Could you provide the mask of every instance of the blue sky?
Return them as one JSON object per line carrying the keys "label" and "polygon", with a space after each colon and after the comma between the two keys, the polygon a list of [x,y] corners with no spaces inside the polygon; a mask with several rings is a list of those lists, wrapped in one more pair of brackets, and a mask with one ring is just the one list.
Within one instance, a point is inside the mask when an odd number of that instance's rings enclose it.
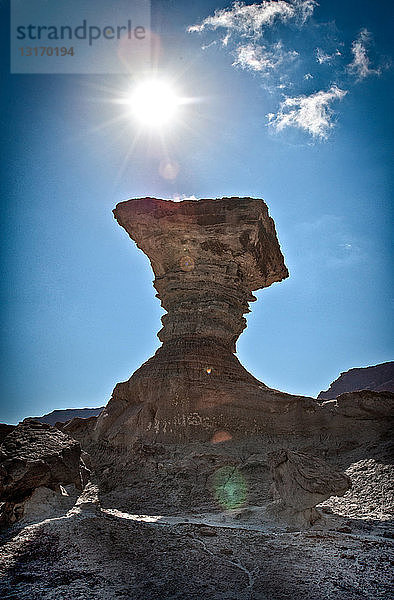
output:
{"label": "blue sky", "polygon": [[[288,392],[314,396],[346,369],[392,360],[391,293],[392,289],[390,248],[393,126],[392,3],[294,0],[237,5],[230,2],[198,1],[192,2],[152,2],[152,29],[162,44],[156,70],[191,101],[183,107],[181,117],[162,137],[147,131],[138,134],[136,122],[124,119],[116,99],[133,81],[114,75],[9,75],[9,7],[1,2],[1,123],[3,135],[2,188],[2,383],[0,421],[13,422],[58,408],[98,406],[106,403],[116,382],[124,380],[155,352],[162,311],[154,293],[149,262],[114,221],[111,212],[117,202],[142,195],[164,198],[242,196],[264,198],[274,219],[291,278],[259,292],[237,347],[238,358],[253,374],[268,385]],[[176,167],[168,179],[167,162]]]}

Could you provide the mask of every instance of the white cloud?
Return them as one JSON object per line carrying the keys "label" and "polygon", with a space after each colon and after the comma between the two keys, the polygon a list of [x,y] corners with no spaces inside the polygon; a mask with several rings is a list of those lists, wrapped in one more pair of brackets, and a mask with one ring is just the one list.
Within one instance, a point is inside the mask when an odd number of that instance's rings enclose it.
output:
{"label": "white cloud", "polygon": [[333,101],[342,99],[347,93],[347,91],[342,90],[334,84],[326,91],[321,90],[308,96],[303,95],[295,97],[287,97],[281,104],[278,113],[268,115],[269,125],[273,127],[276,131],[281,131],[287,127],[295,127],[303,130],[310,134],[315,138],[326,139],[330,130],[333,126],[332,119],[333,113],[330,106]]}
{"label": "white cloud", "polygon": [[205,50],[217,44],[217,42],[218,41],[214,40],[212,41],[208,44],[202,46],[201,49],[204,50]]}
{"label": "white cloud", "polygon": [[175,202],[180,202],[186,200],[193,201],[197,201],[198,199],[195,195],[191,195],[189,196],[185,194],[181,194],[183,195],[176,195],[172,196],[172,200]]}
{"label": "white cloud", "polygon": [[295,51],[285,51],[281,42],[279,41],[269,50],[264,46],[251,43],[244,45],[239,45],[236,49],[236,59],[232,65],[253,71],[264,73],[275,70],[285,61],[290,61],[295,59],[299,54]]}
{"label": "white cloud", "polygon": [[341,52],[337,49],[334,53],[330,54],[329,54],[325,52],[320,48],[316,48],[316,59],[319,64],[330,63],[332,62],[335,57],[340,56],[341,56]]}
{"label": "white cloud", "polygon": [[[215,32],[215,40],[203,48],[216,44],[222,44],[233,57],[233,66],[260,75],[266,92],[282,96],[282,100],[277,108],[268,115],[268,125],[277,132],[289,127],[301,129],[316,139],[325,140],[335,124],[332,106],[335,101],[342,100],[348,92],[331,83],[322,83],[322,90],[309,94],[310,81],[314,78],[312,66],[294,51],[285,50],[281,41],[273,43],[276,25],[303,26],[312,16],[315,8],[319,3],[315,0],[264,0],[248,4],[243,1],[234,1],[227,8],[217,9],[209,16],[199,23],[188,28],[189,32],[201,33],[210,30]],[[313,57],[309,53],[308,61],[314,58],[321,65],[334,69],[340,67],[336,72],[343,75],[343,68],[360,80],[370,75],[379,74],[384,67],[374,69],[367,51],[371,38],[370,32],[363,28],[352,45],[353,61],[345,67],[338,64],[343,51],[344,44],[337,39],[337,35],[325,36],[326,43],[321,42],[323,47],[315,47]],[[303,86],[298,89],[298,96],[293,96],[289,88],[295,85],[295,81]],[[330,70],[323,68],[320,74]],[[274,31],[267,35],[271,27]],[[277,28],[276,35],[282,30]]]}
{"label": "white cloud", "polygon": [[203,20],[201,24],[192,26],[188,28],[188,32],[201,32],[207,29],[213,29],[226,28],[228,32],[225,38],[225,45],[227,44],[229,34],[233,31],[239,34],[256,37],[260,36],[264,27],[272,26],[277,21],[286,22],[292,20],[298,21],[302,24],[311,16],[317,3],[315,0],[263,0],[263,2],[247,5],[242,2],[234,2],[231,8],[215,10],[214,15],[210,16]]}
{"label": "white cloud", "polygon": [[233,64],[233,66],[237,66],[254,71],[265,72],[271,69],[275,69],[276,63],[273,59],[272,55],[264,46],[256,46],[252,44],[238,46],[236,50],[236,59]]}
{"label": "white cloud", "polygon": [[295,0],[294,3],[300,19],[302,24],[306,22],[312,15],[314,11],[315,6],[318,6],[318,2],[315,0]]}
{"label": "white cloud", "polygon": [[371,40],[371,34],[368,30],[364,28],[360,32],[357,38],[353,42],[352,46],[353,60],[348,66],[348,70],[356,76],[360,80],[365,78],[370,75],[379,75],[382,71],[379,69],[374,69],[370,67],[371,62],[367,53],[367,47]]}

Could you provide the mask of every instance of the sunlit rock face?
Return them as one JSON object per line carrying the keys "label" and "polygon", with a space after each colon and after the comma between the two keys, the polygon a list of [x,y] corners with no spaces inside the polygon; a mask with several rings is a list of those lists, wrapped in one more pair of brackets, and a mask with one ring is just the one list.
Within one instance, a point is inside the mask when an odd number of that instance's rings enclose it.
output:
{"label": "sunlit rock face", "polygon": [[162,318],[163,327],[157,336],[163,343],[154,356],[139,368],[128,381],[117,385],[109,403],[98,420],[95,433],[97,438],[106,438],[120,444],[129,442],[136,437],[165,441],[208,440],[223,436],[227,439],[254,432],[267,431],[273,426],[292,431],[310,414],[315,413],[315,403],[310,399],[293,396],[270,389],[247,372],[234,355],[236,341],[246,325],[244,314],[249,312],[249,303],[255,300],[252,292],[282,280],[288,276],[272,219],[263,200],[247,198],[230,198],[175,202],[149,198],[142,198],[119,203],[114,211],[115,218],[150,260],[155,277],[154,284],[163,307],[168,312]]}

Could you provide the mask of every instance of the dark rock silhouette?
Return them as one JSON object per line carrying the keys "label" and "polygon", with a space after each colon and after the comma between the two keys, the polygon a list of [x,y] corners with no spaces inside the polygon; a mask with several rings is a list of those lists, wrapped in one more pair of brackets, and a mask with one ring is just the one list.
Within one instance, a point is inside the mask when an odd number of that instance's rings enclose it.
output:
{"label": "dark rock silhouette", "polygon": [[80,490],[87,479],[89,473],[81,459],[81,448],[79,442],[47,424],[43,424],[32,420],[27,420],[17,426],[4,438],[0,448],[0,502],[4,502],[3,514],[12,521],[12,514],[16,520],[19,515],[13,515],[13,506],[24,502],[33,492],[37,488],[44,486],[57,491],[60,485],[75,484]]}
{"label": "dark rock silhouette", "polygon": [[1,444],[3,440],[15,427],[14,425],[11,425],[0,423],[0,444]]}
{"label": "dark rock silhouette", "polygon": [[[155,276],[154,284],[163,307],[168,311],[162,318],[163,327],[158,336],[163,343],[154,356],[139,368],[128,381],[117,385],[110,401],[97,420],[96,439],[107,439],[116,444],[130,444],[136,436],[159,441],[208,440],[218,431],[227,431],[230,437],[242,436],[247,432],[267,431],[275,420],[278,428],[291,429],[300,421],[298,414],[312,412],[316,403],[311,399],[294,396],[270,389],[247,372],[234,355],[236,340],[247,324],[243,314],[249,311],[249,302],[256,300],[251,291],[266,287],[288,276],[273,222],[263,201],[249,198],[227,198],[212,200],[173,202],[150,198],[142,198],[119,203],[113,212],[117,221],[150,259]],[[281,423],[279,415],[286,415]]]}
{"label": "dark rock silhouette", "polygon": [[30,418],[42,423],[47,423],[51,425],[55,425],[57,423],[65,423],[69,421],[74,418],[89,418],[93,416],[98,416],[103,409],[103,406],[98,408],[86,408],[64,409],[57,409],[51,412],[39,417],[30,417]]}
{"label": "dark rock silhouette", "polygon": [[[360,432],[360,423],[344,418],[336,403],[318,403],[315,399],[283,393],[269,388],[246,371],[234,354],[236,341],[246,325],[244,314],[249,311],[249,302],[256,300],[252,292],[280,281],[288,276],[274,226],[266,205],[262,200],[247,198],[229,198],[176,202],[150,198],[142,198],[119,203],[114,211],[115,218],[148,257],[155,275],[154,286],[167,313],[162,318],[163,327],[158,336],[163,343],[154,356],[141,366],[128,381],[117,384],[107,406],[92,425],[78,424],[74,431],[77,438],[85,441],[90,432],[95,441],[105,441],[116,446],[132,446],[136,439],[164,443],[200,441],[233,440],[255,435],[276,435],[309,437],[323,434],[352,437],[356,443],[367,431]],[[378,410],[368,418],[380,420],[376,428],[386,427],[382,420],[391,410],[387,402],[384,415]]]}
{"label": "dark rock silhouette", "polygon": [[394,392],[394,362],[387,362],[373,366],[362,368],[353,368],[345,372],[342,372],[338,378],[331,384],[328,390],[319,392],[318,399],[325,400],[333,399],[342,394],[348,392],[353,392],[361,390],[386,391]]}

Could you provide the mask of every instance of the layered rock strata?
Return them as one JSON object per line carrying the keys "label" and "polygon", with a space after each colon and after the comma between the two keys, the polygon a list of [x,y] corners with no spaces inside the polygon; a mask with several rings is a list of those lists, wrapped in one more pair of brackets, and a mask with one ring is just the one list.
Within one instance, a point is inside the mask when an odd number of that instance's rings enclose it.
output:
{"label": "layered rock strata", "polygon": [[351,480],[347,475],[333,468],[326,462],[318,458],[307,455],[303,453],[286,449],[282,449],[268,455],[271,472],[273,479],[273,496],[280,499],[271,508],[277,515],[297,526],[306,526],[312,524],[322,516],[314,507],[332,496],[343,496],[351,487]]}
{"label": "layered rock strata", "polygon": [[344,427],[343,418],[334,405],[322,406],[313,399],[283,393],[269,388],[246,371],[234,354],[237,340],[246,325],[244,314],[249,312],[249,302],[256,300],[252,292],[285,279],[288,275],[277,237],[274,223],[263,200],[247,198],[229,198],[176,202],[150,198],[142,198],[119,203],[114,210],[115,218],[141,250],[149,257],[155,277],[154,286],[166,312],[162,319],[163,326],[158,335],[163,343],[154,356],[141,366],[128,381],[117,384],[107,406],[96,420],[93,437],[99,441],[105,440],[116,445],[130,445],[137,438],[147,441],[174,442],[229,440],[262,433],[307,436],[316,431],[323,432]]}

